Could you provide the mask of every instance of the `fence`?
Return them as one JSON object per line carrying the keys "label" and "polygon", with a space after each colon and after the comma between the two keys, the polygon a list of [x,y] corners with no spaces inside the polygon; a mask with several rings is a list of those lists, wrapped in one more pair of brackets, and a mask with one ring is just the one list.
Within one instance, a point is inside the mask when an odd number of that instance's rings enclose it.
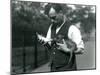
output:
{"label": "fence", "polygon": [[[17,43],[17,42],[13,41],[15,40],[18,39],[16,40],[20,40],[18,43],[19,43],[21,40],[21,43],[22,44],[24,44],[19,46],[15,45],[17,46],[11,46],[13,47],[12,50],[12,54],[11,52],[12,56],[11,55],[12,59],[11,60],[12,64],[11,62],[12,67],[11,65],[12,74],[18,73],[17,74],[25,73],[29,73],[33,70],[40,66],[41,65],[45,64],[48,60],[48,54],[46,49],[37,42],[37,38],[35,33],[34,36],[30,38],[28,35],[29,34],[25,32],[23,38],[21,38],[21,39],[17,37],[18,38],[13,38],[12,42],[14,42],[11,44]],[[31,45],[26,45],[29,44]]]}

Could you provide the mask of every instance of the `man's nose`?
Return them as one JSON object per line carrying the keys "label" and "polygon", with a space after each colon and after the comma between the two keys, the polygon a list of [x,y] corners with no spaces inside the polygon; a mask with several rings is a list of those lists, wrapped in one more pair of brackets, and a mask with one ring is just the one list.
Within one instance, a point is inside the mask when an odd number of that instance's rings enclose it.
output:
{"label": "man's nose", "polygon": [[54,22],[53,18],[52,20],[51,18],[51,22]]}

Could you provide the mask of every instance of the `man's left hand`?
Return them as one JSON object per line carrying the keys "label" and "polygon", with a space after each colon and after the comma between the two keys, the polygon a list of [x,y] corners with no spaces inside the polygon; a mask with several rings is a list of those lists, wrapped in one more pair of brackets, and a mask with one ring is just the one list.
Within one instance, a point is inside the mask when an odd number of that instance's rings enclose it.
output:
{"label": "man's left hand", "polygon": [[63,43],[58,43],[56,44],[60,47],[57,49],[63,50],[67,52],[71,51],[69,50],[66,43],[64,39],[63,38]]}

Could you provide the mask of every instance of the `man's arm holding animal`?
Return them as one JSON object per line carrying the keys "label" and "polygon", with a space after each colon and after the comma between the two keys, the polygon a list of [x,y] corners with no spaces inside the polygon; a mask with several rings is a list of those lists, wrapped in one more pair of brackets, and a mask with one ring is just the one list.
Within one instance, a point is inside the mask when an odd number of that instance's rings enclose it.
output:
{"label": "man's arm holding animal", "polygon": [[82,54],[84,51],[84,43],[82,39],[82,36],[80,31],[77,27],[73,26],[69,29],[69,34],[68,35],[71,40],[72,38],[72,41],[76,43],[76,45],[77,49],[73,52],[77,54]]}

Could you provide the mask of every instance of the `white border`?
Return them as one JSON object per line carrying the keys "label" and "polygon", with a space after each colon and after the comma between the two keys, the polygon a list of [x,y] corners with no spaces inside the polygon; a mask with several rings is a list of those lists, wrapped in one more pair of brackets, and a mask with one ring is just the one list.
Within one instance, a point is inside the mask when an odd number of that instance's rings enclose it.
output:
{"label": "white border", "polygon": [[[11,17],[10,12],[10,0],[1,0],[0,3],[0,75],[10,75],[9,71],[10,73],[10,44],[11,46],[10,42],[11,44],[10,35],[10,29],[11,31],[10,24],[10,15]],[[42,73],[30,74],[33,75],[39,75],[37,74],[44,75],[58,75],[56,74],[61,75],[63,74],[64,75],[68,74],[73,75],[73,74],[80,75],[80,74],[83,75],[87,74],[94,75],[98,75],[100,71],[100,32],[99,34],[100,30],[99,28],[100,24],[99,22],[100,18],[100,7],[99,3],[100,5],[100,0],[58,0],[60,1],[56,0],[22,0],[25,1],[37,1],[41,2],[39,1],[45,2],[49,2],[64,3],[79,4],[92,5],[96,5],[97,9],[97,19],[96,17],[97,21],[97,27],[96,25],[97,30],[96,28],[97,36],[97,41],[96,46],[97,50],[96,52],[97,56],[96,54],[97,60],[96,66],[97,65],[96,67],[98,68],[95,70],[91,70],[85,71],[87,70],[83,71],[77,71],[63,72],[47,73]]]}

